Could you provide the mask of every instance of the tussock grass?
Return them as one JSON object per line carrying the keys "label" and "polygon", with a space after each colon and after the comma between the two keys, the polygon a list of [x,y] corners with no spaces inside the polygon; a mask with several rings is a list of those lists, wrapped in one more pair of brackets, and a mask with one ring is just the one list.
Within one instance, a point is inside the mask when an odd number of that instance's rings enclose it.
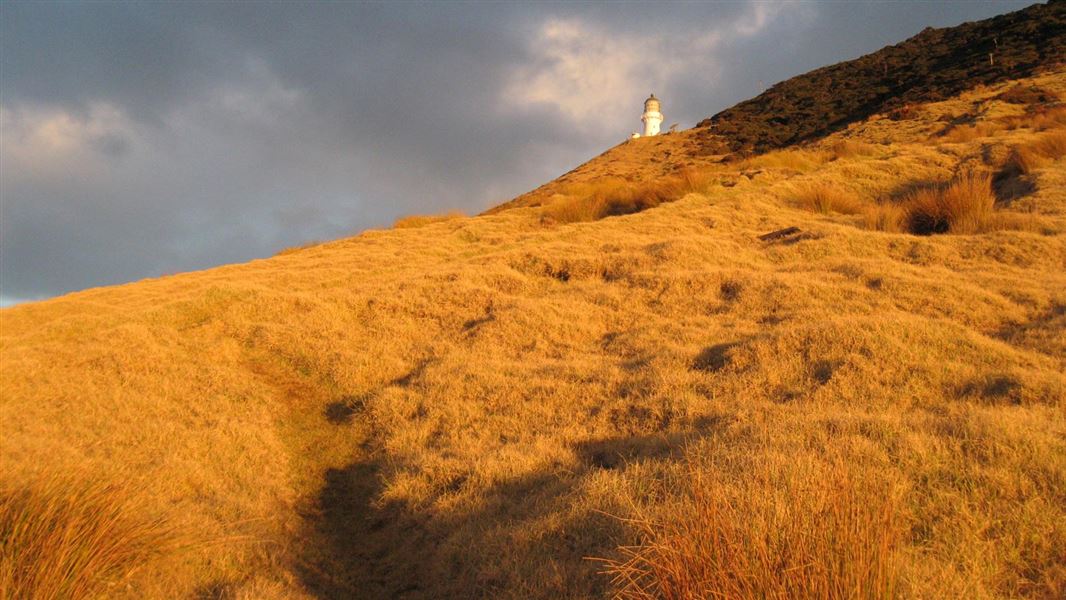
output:
{"label": "tussock grass", "polygon": [[7,598],[85,598],[102,596],[108,588],[121,582],[151,559],[175,547],[176,533],[166,520],[141,514],[138,507],[130,503],[127,493],[115,484],[80,481],[69,477],[53,475],[37,479],[25,487],[17,487],[7,480],[0,487],[0,596]]}
{"label": "tussock grass", "polygon": [[863,202],[853,194],[835,185],[823,182],[821,183],[810,183],[801,187],[795,194],[795,202],[801,207],[811,211],[825,214],[830,213],[857,214],[863,211],[864,207]]}
{"label": "tussock grass", "polygon": [[396,220],[393,225],[393,229],[410,229],[423,227],[430,224],[442,222],[466,217],[463,213],[457,211],[439,215],[414,215],[402,217]]}
{"label": "tussock grass", "polygon": [[749,472],[743,483],[723,478],[716,471],[694,467],[682,487],[688,495],[674,500],[669,510],[634,518],[643,539],[640,545],[622,548],[622,559],[607,560],[607,573],[612,576],[618,597],[633,600],[715,598],[757,599],[776,598],[877,599],[895,597],[899,587],[899,549],[908,528],[900,512],[899,495],[881,482],[858,481],[841,466],[813,470],[765,463],[748,465]]}
{"label": "tussock grass", "polygon": [[878,153],[878,146],[860,140],[848,139],[844,139],[831,144],[828,149],[832,156],[832,160],[838,160],[857,157],[864,157],[873,156]]}
{"label": "tussock grass", "polygon": [[945,184],[927,187],[912,192],[903,200],[907,213],[908,227],[911,232],[921,235],[926,235],[949,232],[963,234],[987,231],[992,222],[995,200],[991,185],[991,175],[970,172]]}
{"label": "tussock grass", "polygon": [[1056,129],[1066,128],[1066,105],[1059,105],[1040,110],[1027,119],[1030,127],[1037,131],[1044,131]]}
{"label": "tussock grass", "polygon": [[1005,124],[994,121],[982,121],[974,124],[954,126],[948,129],[942,134],[942,140],[951,143],[967,143],[992,136],[1006,128]]}
{"label": "tussock grass", "polygon": [[902,233],[906,231],[907,219],[907,210],[896,203],[886,202],[866,208],[863,213],[863,225],[867,229],[892,233]]}
{"label": "tussock grass", "polygon": [[1006,128],[1013,131],[1022,128],[1027,128],[1036,131],[1046,131],[1066,127],[1066,105],[1057,104],[1053,105],[1044,105],[1033,107],[1027,114],[1011,116],[1001,119]]}
{"label": "tussock grass", "polygon": [[1044,133],[1031,142],[1018,146],[1013,150],[1006,168],[1021,174],[1030,174],[1038,170],[1049,166],[1066,155],[1066,130]]}
{"label": "tussock grass", "polygon": [[674,201],[689,193],[705,190],[714,175],[707,171],[683,170],[676,174],[641,183],[632,183],[620,178],[606,178],[593,182],[568,186],[562,189],[542,210],[542,215],[552,222],[565,223],[595,221],[606,217],[630,214],[653,208],[665,203]]}
{"label": "tussock grass", "polygon": [[761,155],[739,161],[736,166],[741,169],[756,169],[760,168],[787,169],[803,172],[807,172],[817,168],[833,158],[834,154],[825,150],[803,149],[784,149],[771,151]]}

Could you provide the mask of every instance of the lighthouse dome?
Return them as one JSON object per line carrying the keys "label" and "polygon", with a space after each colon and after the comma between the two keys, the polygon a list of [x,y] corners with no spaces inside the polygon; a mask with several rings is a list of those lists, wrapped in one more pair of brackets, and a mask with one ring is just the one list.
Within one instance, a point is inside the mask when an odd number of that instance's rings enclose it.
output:
{"label": "lighthouse dome", "polygon": [[644,104],[645,110],[647,112],[659,112],[660,108],[660,100],[653,95],[655,94],[651,94]]}

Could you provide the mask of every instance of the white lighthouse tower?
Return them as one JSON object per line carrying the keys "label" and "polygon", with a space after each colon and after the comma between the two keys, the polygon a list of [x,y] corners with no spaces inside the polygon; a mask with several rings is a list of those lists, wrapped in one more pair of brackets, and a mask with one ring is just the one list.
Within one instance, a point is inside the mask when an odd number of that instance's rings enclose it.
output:
{"label": "white lighthouse tower", "polygon": [[659,135],[661,122],[665,119],[663,115],[660,111],[660,101],[652,93],[644,104],[644,112],[641,119],[644,125],[643,137]]}

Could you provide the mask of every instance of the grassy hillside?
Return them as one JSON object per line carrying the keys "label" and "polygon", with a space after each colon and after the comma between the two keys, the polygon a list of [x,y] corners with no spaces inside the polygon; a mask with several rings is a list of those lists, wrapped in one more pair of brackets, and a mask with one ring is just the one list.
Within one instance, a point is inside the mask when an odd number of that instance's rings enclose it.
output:
{"label": "grassy hillside", "polygon": [[[897,121],[877,115],[811,145],[729,163],[709,162],[638,194],[603,191],[603,178],[562,184],[540,204],[475,218],[424,219],[243,264],[82,292],[0,311],[2,459],[0,595],[19,597],[26,589],[132,598],[379,598],[800,597],[1057,598],[1066,592],[1066,167],[1065,72],[980,89],[915,109]],[[914,235],[923,219],[942,219],[929,235]],[[799,230],[764,241],[760,235],[790,227]]]}

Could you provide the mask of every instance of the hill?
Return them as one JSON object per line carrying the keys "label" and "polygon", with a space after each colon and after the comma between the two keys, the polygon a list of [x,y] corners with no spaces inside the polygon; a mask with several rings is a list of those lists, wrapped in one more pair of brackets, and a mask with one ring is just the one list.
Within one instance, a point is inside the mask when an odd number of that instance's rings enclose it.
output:
{"label": "hill", "polygon": [[[876,114],[819,139],[741,160],[697,160],[667,177],[633,153],[591,178],[562,181],[539,203],[472,218],[423,219],[242,264],[86,291],[0,311],[0,553],[0,596],[151,598],[307,598],[882,597],[1060,598],[1066,575],[1066,70],[981,86],[892,116]],[[650,151],[665,153],[699,139],[680,135],[639,140]]]}
{"label": "hill", "polygon": [[694,129],[650,138],[626,141],[551,182],[487,212],[491,214],[514,207],[542,204],[562,187],[608,178],[623,178],[630,182],[643,181],[735,158],[813,141],[879,114],[892,118],[905,118],[913,105],[947,99],[976,86],[1026,78],[1042,72],[1059,70],[1066,62],[1066,1],[1059,0],[977,22],[942,29],[928,28],[904,42],[852,60],[821,68],[778,83],[765,92],[700,122]]}

